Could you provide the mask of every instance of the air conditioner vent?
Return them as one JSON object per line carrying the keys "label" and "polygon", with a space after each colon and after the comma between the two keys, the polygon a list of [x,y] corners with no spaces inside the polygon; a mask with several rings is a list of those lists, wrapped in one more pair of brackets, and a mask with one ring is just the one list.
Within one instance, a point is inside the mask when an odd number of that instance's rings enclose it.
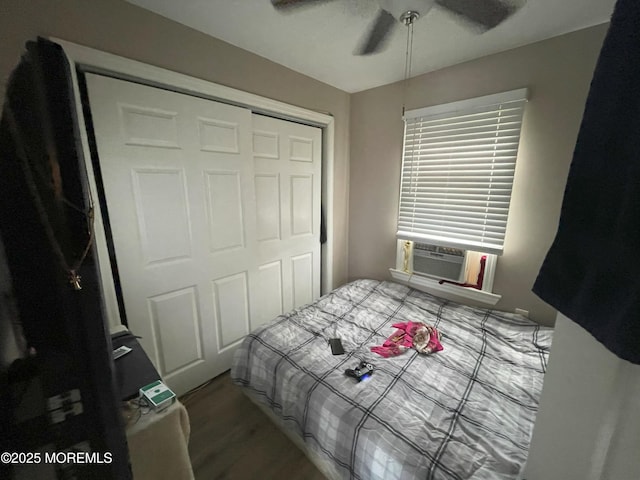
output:
{"label": "air conditioner vent", "polygon": [[415,243],[413,249],[413,271],[441,279],[446,279],[461,282],[464,270],[465,250],[449,247],[443,247],[429,244],[419,243]]}
{"label": "air conditioner vent", "polygon": [[466,251],[464,250],[451,247],[445,247],[428,244],[420,243],[414,243],[414,250],[423,253],[427,252],[446,255],[455,256],[459,257],[464,258]]}

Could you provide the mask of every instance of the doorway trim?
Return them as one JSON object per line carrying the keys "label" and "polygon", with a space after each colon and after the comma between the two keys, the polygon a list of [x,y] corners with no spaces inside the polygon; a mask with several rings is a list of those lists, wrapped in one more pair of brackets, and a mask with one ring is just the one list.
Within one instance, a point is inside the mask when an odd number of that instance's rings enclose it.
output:
{"label": "doorway trim", "polygon": [[[247,108],[254,112],[321,128],[322,132],[322,201],[326,217],[327,241],[322,247],[321,264],[321,293],[325,294],[333,289],[333,263],[334,241],[333,229],[334,159],[335,125],[332,116],[232,88],[87,47],[54,37],[48,38],[61,46],[70,64],[80,137],[87,172],[88,188],[94,199],[98,198],[98,190],[91,160],[91,154],[84,116],[78,80],[78,70],[100,74],[157,87],[202,98]],[[98,201],[94,201],[95,215],[94,225],[96,247],[99,259],[99,268],[105,300],[105,309],[110,328],[118,327],[121,323],[117,297],[109,257],[101,209]]]}

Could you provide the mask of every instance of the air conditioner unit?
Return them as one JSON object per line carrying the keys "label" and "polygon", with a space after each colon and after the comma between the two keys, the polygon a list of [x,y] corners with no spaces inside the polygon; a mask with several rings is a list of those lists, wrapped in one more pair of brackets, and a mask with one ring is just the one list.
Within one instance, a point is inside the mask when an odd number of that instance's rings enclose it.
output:
{"label": "air conditioner unit", "polygon": [[428,275],[440,279],[451,280],[457,282],[464,282],[465,260],[466,250],[421,243],[414,243],[413,250],[413,272]]}

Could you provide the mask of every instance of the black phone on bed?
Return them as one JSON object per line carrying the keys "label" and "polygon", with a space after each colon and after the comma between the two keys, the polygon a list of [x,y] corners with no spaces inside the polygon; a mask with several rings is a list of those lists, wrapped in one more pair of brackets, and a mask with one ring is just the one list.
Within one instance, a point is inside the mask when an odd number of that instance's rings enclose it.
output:
{"label": "black phone on bed", "polygon": [[345,353],[344,349],[342,345],[341,340],[340,338],[331,338],[333,339],[329,339],[329,342],[331,349],[333,355],[341,355]]}

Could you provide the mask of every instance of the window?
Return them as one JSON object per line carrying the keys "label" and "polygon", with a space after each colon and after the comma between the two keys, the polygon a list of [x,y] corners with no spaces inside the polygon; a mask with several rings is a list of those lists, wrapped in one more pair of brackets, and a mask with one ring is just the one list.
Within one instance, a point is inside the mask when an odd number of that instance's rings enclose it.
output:
{"label": "window", "polygon": [[[459,282],[476,286],[478,264],[486,262],[485,282],[479,290],[491,292],[497,256],[501,254],[503,249],[522,120],[528,90],[522,89],[509,92],[409,111],[405,115],[405,132],[397,234],[398,240],[397,270],[392,270],[395,279],[401,273],[421,273],[449,283],[442,270],[450,276],[460,274]],[[430,271],[431,265],[437,262],[438,258],[416,261],[415,246],[421,244],[465,250],[464,263],[455,267],[444,263],[446,255],[439,255],[441,265]],[[488,294],[485,299],[489,303],[496,303],[499,296]],[[467,297],[483,301],[479,291]],[[407,251],[406,239],[412,242]]]}
{"label": "window", "polygon": [[496,254],[502,254],[523,112],[527,91],[523,89],[514,91],[410,111],[405,113],[405,132],[397,238],[401,239]]}

